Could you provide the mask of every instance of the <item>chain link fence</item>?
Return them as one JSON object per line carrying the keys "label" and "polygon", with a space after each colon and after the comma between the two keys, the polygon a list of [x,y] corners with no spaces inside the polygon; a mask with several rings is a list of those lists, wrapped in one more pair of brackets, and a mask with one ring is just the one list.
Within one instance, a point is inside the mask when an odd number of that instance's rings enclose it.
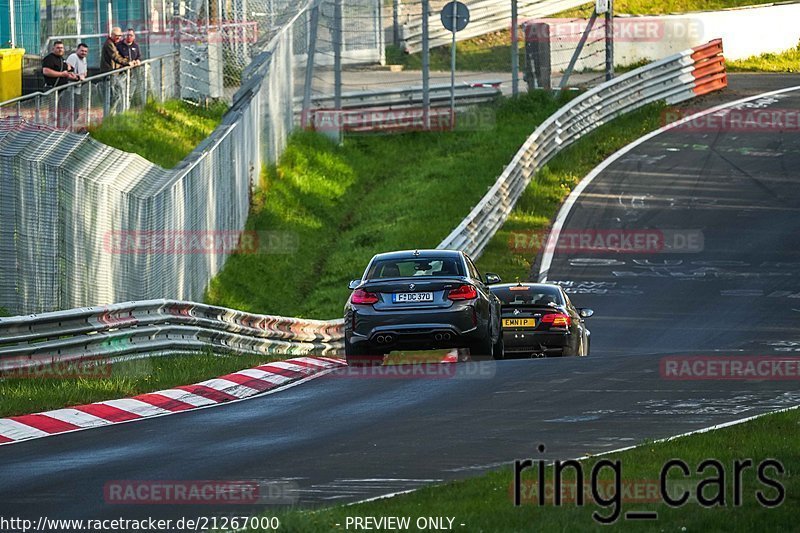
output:
{"label": "chain link fence", "polygon": [[[331,8],[333,1],[316,2],[311,0],[292,15],[264,46],[242,70],[240,86],[231,95],[232,104],[215,131],[175,168],[167,171],[136,155],[116,150],[92,140],[88,135],[53,129],[65,109],[62,102],[75,100],[73,86],[3,106],[10,110],[0,122],[0,257],[0,307],[16,314],[166,297],[184,300],[201,300],[208,283],[232,253],[292,253],[291,247],[276,248],[270,239],[244,230],[253,189],[258,186],[262,166],[276,161],[313,101],[334,94],[332,64],[367,53],[374,41],[373,29],[362,22],[374,16],[374,2],[355,3],[342,10],[341,26]],[[176,91],[175,75],[185,68],[178,54],[146,68],[138,67],[117,72],[112,76],[134,86],[139,72],[164,72],[158,83],[148,77],[146,94]],[[93,79],[83,84],[88,94],[103,93],[105,80]],[[123,87],[124,103],[119,110],[136,108],[135,92]],[[344,14],[361,17],[364,35],[357,37],[358,23],[344,23]],[[113,108],[107,98],[92,98],[91,109]],[[42,109],[52,105],[56,111],[43,121]],[[337,54],[336,42],[343,43]],[[69,112],[84,108],[76,105]]]}

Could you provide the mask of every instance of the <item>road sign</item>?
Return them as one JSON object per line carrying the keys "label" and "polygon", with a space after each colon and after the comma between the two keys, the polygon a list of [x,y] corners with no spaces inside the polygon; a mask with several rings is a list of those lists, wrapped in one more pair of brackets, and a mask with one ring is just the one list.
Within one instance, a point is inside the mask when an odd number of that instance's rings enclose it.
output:
{"label": "road sign", "polygon": [[[442,8],[441,15],[441,20],[443,25],[448,31],[455,32],[463,30],[467,25],[470,19],[470,15],[468,7],[463,3],[456,1],[451,1]],[[454,27],[454,15],[453,11],[455,8],[455,30]]]}

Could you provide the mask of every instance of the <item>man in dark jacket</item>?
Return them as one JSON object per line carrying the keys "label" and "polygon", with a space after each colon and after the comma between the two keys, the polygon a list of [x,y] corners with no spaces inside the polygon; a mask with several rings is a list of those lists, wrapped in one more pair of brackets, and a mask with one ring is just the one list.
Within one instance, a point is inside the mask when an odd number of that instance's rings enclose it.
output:
{"label": "man in dark jacket", "polygon": [[131,64],[135,65],[141,63],[141,54],[139,46],[135,41],[135,31],[131,28],[127,28],[124,40],[119,41],[116,45],[117,49],[121,55],[127,59]]}
{"label": "man in dark jacket", "polygon": [[129,65],[130,61],[119,53],[117,47],[117,43],[121,42],[122,38],[122,30],[118,27],[114,27],[103,46],[101,54],[100,69],[101,72],[106,72],[118,69]]}
{"label": "man in dark jacket", "polygon": [[42,60],[42,72],[44,79],[44,84],[46,89],[60,86],[78,80],[78,76],[74,73],[73,69],[67,62],[65,56],[65,49],[63,41],[55,41],[52,52]]}
{"label": "man in dark jacket", "polygon": [[[129,65],[130,61],[119,53],[116,45],[122,40],[122,30],[118,27],[114,27],[108,37],[102,48],[100,64],[100,71],[104,73],[113,71]],[[127,106],[120,106],[124,90],[123,84],[124,80],[122,76],[116,75],[111,75],[106,78],[107,89],[106,96],[106,104],[109,112],[114,113],[127,108]]]}

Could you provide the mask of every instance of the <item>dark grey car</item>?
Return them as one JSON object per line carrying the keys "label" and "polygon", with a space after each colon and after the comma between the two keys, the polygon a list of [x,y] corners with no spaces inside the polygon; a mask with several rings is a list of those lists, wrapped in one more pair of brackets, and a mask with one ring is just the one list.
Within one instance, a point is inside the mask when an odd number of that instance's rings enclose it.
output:
{"label": "dark grey car", "polygon": [[484,355],[499,359],[503,357],[503,339],[500,319],[501,313],[500,302],[486,285],[501,281],[496,275],[488,273],[484,279],[467,255],[460,251],[444,250],[417,250],[377,254],[371,259],[361,279],[350,282],[352,293],[345,306],[345,350],[348,363],[378,363],[391,351],[399,349],[420,350],[447,348],[469,348],[472,355]]}

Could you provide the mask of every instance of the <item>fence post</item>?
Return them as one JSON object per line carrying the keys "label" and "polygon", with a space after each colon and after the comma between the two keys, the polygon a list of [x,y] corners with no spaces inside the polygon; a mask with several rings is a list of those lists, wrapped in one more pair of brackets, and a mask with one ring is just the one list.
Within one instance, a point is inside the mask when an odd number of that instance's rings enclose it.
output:
{"label": "fence post", "polygon": [[430,130],[430,74],[429,61],[430,57],[429,46],[429,0],[422,0],[422,71],[423,103],[423,124],[425,131]]}
{"label": "fence post", "polygon": [[160,71],[160,101],[163,103],[166,99],[165,67],[163,58],[159,59]]}
{"label": "fence post", "polygon": [[606,52],[605,56],[606,68],[606,75],[605,79],[608,81],[614,78],[614,39],[613,35],[614,27],[614,4],[613,0],[608,0],[608,8],[605,14],[605,36]]}
{"label": "fence post", "polygon": [[342,66],[341,62],[342,42],[342,0],[334,0],[335,4],[334,9],[334,34],[333,38],[334,44],[334,106],[336,110],[341,110],[342,76]]}
{"label": "fence post", "polygon": [[[400,45],[400,35],[399,20],[400,14],[402,7],[401,0],[393,0],[393,42],[394,46],[399,47]],[[424,7],[426,0],[423,0],[423,18],[425,15],[425,11]],[[423,21],[423,26],[425,23]]]}
{"label": "fence post", "polygon": [[126,111],[130,109],[131,97],[130,91],[131,81],[131,76],[132,68],[128,68],[126,71],[125,88],[125,104],[122,111]]}
{"label": "fence post", "polygon": [[93,92],[94,82],[90,82],[85,85],[87,85],[88,91],[86,99],[87,103],[86,107],[85,122],[87,129],[91,124],[91,116],[92,98]]}
{"label": "fence post", "polygon": [[143,100],[143,104],[146,104],[148,99],[148,81],[150,74],[150,63],[146,63],[142,66],[144,69],[142,88],[142,94],[141,96]]}
{"label": "fence post", "polygon": [[313,75],[319,16],[319,5],[315,4],[310,13],[310,22],[305,79],[302,113],[301,122],[301,127],[305,128],[310,126],[309,120],[310,116],[312,86],[313,82]]}
{"label": "fence post", "polygon": [[518,76],[519,72],[518,55],[519,50],[518,43],[518,11],[517,0],[511,0],[511,49],[512,81],[512,96],[518,96],[519,92],[519,83]]}

